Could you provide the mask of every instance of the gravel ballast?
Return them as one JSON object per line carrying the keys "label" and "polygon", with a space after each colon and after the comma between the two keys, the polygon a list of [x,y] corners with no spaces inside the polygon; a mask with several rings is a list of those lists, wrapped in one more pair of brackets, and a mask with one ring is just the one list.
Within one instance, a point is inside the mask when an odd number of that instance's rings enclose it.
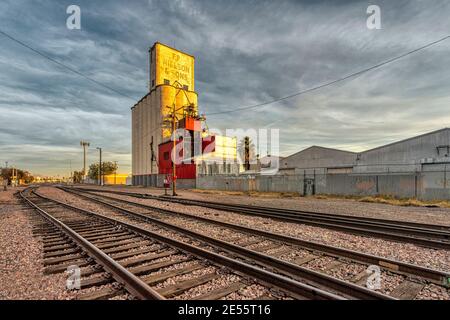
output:
{"label": "gravel ballast", "polygon": [[33,211],[20,203],[12,194],[17,190],[13,189],[6,192],[0,191],[0,244],[1,248],[0,263],[0,299],[15,300],[57,300],[72,299],[76,292],[66,290],[67,274],[47,275],[43,275],[42,250],[42,245],[38,237],[33,237],[32,228]]}
{"label": "gravel ballast", "polygon": [[[186,206],[181,204],[171,203],[149,199],[139,199],[121,195],[108,194],[108,196],[120,199],[130,200],[135,202],[145,204],[159,208],[172,210],[192,215],[245,226],[251,228],[256,228],[270,232],[287,235],[305,240],[313,241],[325,244],[362,252],[408,263],[419,265],[444,271],[450,272],[450,252],[447,250],[437,250],[418,246],[413,244],[396,242],[373,237],[355,235],[344,232],[330,230],[324,228],[293,223],[277,221],[268,218],[251,216],[247,215],[194,206]],[[171,218],[171,222],[177,220],[177,218]]]}
{"label": "gravel ballast", "polygon": [[[282,232],[310,241],[307,237],[312,237],[314,241],[321,242],[332,241],[328,244],[336,245],[336,239],[344,248],[347,243],[353,244],[363,242],[368,253],[377,254],[373,252],[380,243],[387,247],[398,246],[393,248],[398,254],[399,249],[407,257],[414,259],[418,257],[433,264],[438,256],[437,262],[442,254],[445,259],[449,259],[448,252],[441,250],[433,250],[402,243],[398,243],[374,238],[356,236],[315,227],[311,227],[295,224],[287,223]],[[266,218],[260,218],[203,208],[162,202],[154,200],[132,198],[133,201],[145,203],[157,207],[166,208],[190,214],[204,216],[223,221],[251,226],[274,232],[281,232],[275,230],[265,229],[275,227],[279,228],[278,223],[285,224],[281,222],[276,222]],[[121,215],[102,205],[96,204],[76,196],[54,188],[42,188],[38,191],[44,195],[74,205],[82,206],[96,212],[117,218]],[[164,220],[190,229],[197,232],[203,232],[217,238],[223,237],[227,238],[236,237],[239,233],[232,230],[222,230],[216,226],[177,216],[165,214]],[[405,279],[401,276],[395,275],[383,275],[382,292],[389,293]],[[313,261],[310,267],[320,269],[328,264],[329,257]],[[184,237],[164,230],[165,234],[181,241],[192,241]],[[333,274],[339,278],[348,276],[344,268]],[[138,223],[141,227],[158,230],[153,226],[144,223]],[[265,242],[257,245],[250,245],[249,248],[257,248],[271,242]],[[312,228],[306,232],[306,239],[303,227]],[[358,269],[349,273],[353,275],[362,270]],[[448,268],[450,264],[447,260],[443,265]],[[439,292],[438,297],[442,298],[445,294]],[[323,237],[318,240],[314,237],[319,235]],[[122,196],[113,196],[119,198],[129,198]],[[128,219],[123,217],[119,220]],[[160,217],[161,214],[154,214]],[[159,229],[158,233],[163,232]],[[425,298],[426,294],[421,297]],[[316,266],[313,264],[321,264]]]}
{"label": "gravel ballast", "polygon": [[[195,200],[211,201],[232,204],[240,204],[309,211],[323,213],[337,214],[357,216],[425,223],[434,224],[438,224],[450,226],[450,208],[417,207],[411,206],[408,207],[377,203],[370,203],[349,199],[320,199],[309,197],[295,197],[283,198],[271,196],[261,196],[257,197],[244,195],[234,195],[229,193],[201,190],[178,190],[179,197]],[[106,186],[101,189],[120,191],[152,194],[159,196],[164,194],[163,190],[154,188],[132,187],[116,187]],[[97,186],[88,186],[85,188],[100,188]]]}

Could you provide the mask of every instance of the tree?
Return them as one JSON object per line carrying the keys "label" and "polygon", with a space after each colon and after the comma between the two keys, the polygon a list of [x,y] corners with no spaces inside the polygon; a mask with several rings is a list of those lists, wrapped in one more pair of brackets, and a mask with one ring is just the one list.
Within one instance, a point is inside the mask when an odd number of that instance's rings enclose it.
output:
{"label": "tree", "polygon": [[83,172],[82,172],[83,170],[79,171],[74,171],[73,174],[73,182],[76,183],[81,183],[83,179]]}
{"label": "tree", "polygon": [[[14,169],[17,170],[17,175],[18,179],[22,180],[26,183],[31,183],[33,180],[34,182],[34,177],[27,171],[26,171],[19,169]],[[0,176],[9,183],[10,183],[12,178],[13,170],[12,168],[2,168],[1,171]]]}
{"label": "tree", "polygon": [[[102,162],[102,174],[103,176],[108,175],[113,173],[117,170],[118,166],[113,162]],[[98,178],[99,165],[98,163],[94,163],[89,166],[89,170],[88,175],[90,179],[97,180]]]}
{"label": "tree", "polygon": [[[239,141],[237,149],[238,153],[239,156],[242,163],[245,164],[245,155],[246,143],[245,141],[247,137],[245,137]],[[256,163],[256,148],[254,144],[250,138],[248,138],[249,156],[249,164]]]}

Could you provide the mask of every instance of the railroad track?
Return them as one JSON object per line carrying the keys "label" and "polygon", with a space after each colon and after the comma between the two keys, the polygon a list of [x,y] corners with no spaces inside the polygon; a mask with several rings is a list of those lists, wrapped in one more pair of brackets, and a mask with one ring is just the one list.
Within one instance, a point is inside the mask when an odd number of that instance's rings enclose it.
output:
{"label": "railroad track", "polygon": [[[67,191],[91,201],[104,205],[126,215],[130,215],[151,223],[156,223],[173,230],[194,236],[210,243],[216,243],[218,238],[228,243],[228,249],[234,252],[241,251],[246,247],[255,249],[247,250],[245,254],[249,257],[264,255],[277,262],[279,270],[290,276],[294,274],[302,274],[305,280],[310,280],[317,284],[321,281],[316,278],[317,272],[308,267],[323,259],[328,259],[329,263],[323,267],[322,273],[334,275],[335,270],[355,269],[361,271],[340,279],[354,283],[361,286],[365,285],[370,273],[365,272],[370,265],[378,265],[383,271],[383,278],[402,276],[403,280],[390,294],[395,298],[406,299],[413,299],[428,284],[433,283],[448,289],[450,285],[450,274],[440,271],[353,251],[303,240],[217,220],[188,214],[104,195],[82,192],[71,189],[61,188]],[[287,264],[283,256],[294,252],[301,252],[300,257],[288,260]],[[237,241],[233,241],[232,237],[241,235],[247,235]],[[205,236],[209,233],[219,232],[219,236]]]}
{"label": "railroad track", "polygon": [[[77,297],[81,299],[106,299],[125,296],[141,299],[165,299],[169,298],[218,299],[241,292],[256,286],[261,293],[257,299],[355,299],[359,298],[372,299],[390,299],[387,296],[335,281],[329,286],[325,280],[317,288],[279,273],[277,264],[264,258],[264,264],[256,257],[250,260],[244,254],[233,257],[218,253],[229,249],[219,243],[202,245],[197,242],[202,239],[192,238],[194,245],[163,234],[161,226],[155,224],[150,228],[146,228],[70,205],[43,196],[31,188],[19,193],[23,200],[37,211],[42,218],[42,222],[36,225],[34,232],[43,238],[45,273],[63,273],[69,266],[75,265],[81,268],[81,292]],[[213,287],[207,291],[203,286],[208,284]],[[189,295],[197,290],[197,294]],[[213,284],[217,280],[219,285]],[[175,281],[166,282],[171,279]]]}
{"label": "railroad track", "polygon": [[411,243],[418,245],[435,249],[443,249],[450,250],[450,227],[445,226],[410,222],[379,219],[312,212],[285,209],[262,207],[246,205],[240,205],[185,199],[169,197],[101,189],[83,188],[73,188],[80,191],[99,192],[117,194],[130,196],[138,198],[151,199],[162,201],[177,203],[185,205],[197,206],[248,215],[269,218],[286,222],[290,222],[320,227],[362,235],[375,237],[402,242]]}

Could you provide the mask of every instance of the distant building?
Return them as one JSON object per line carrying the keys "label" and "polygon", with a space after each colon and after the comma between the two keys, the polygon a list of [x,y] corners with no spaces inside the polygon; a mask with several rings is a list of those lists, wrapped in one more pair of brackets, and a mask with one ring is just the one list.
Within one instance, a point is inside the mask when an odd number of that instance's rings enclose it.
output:
{"label": "distant building", "polygon": [[129,174],[112,174],[108,175],[104,175],[103,178],[104,181],[103,181],[105,185],[127,185],[127,182],[129,178]]}
{"label": "distant building", "polygon": [[357,155],[353,169],[353,172],[358,173],[382,172],[391,173],[416,172],[432,169],[436,169],[443,170],[450,166],[450,128],[445,128],[389,144],[362,152]]}
{"label": "distant building", "polygon": [[314,146],[303,150],[283,159],[280,163],[280,169],[278,174],[271,176],[264,176],[256,172],[246,172],[247,176],[231,177],[214,177],[198,179],[197,186],[204,189],[213,189],[247,191],[284,192],[294,192],[302,195],[325,194],[366,196],[387,195],[402,198],[417,198],[427,200],[450,200],[450,128],[445,128],[396,142],[358,153],[322,147]]}
{"label": "distant building", "polygon": [[310,173],[327,173],[328,169],[344,171],[352,170],[351,169],[355,162],[357,154],[352,152],[317,146],[313,146],[296,153],[283,159],[280,164],[280,174],[299,174],[307,172]]}
{"label": "distant building", "polygon": [[237,163],[237,138],[233,137],[217,136],[211,136],[214,149],[209,152],[207,152],[196,158],[197,171],[197,175],[236,175],[243,170],[243,166]]}
{"label": "distant building", "polygon": [[446,128],[378,147],[362,152],[358,153],[323,147],[315,146],[310,147],[283,159],[280,166],[280,174],[300,174],[305,173],[309,174],[344,173],[395,173],[418,172],[432,168],[446,169],[448,164],[450,168],[450,128]]}

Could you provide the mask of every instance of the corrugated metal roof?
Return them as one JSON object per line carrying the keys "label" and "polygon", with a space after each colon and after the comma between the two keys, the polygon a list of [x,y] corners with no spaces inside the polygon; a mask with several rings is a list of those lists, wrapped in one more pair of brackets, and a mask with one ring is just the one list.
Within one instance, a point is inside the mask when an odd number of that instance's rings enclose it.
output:
{"label": "corrugated metal roof", "polygon": [[446,127],[448,128],[444,128],[430,132],[416,136],[401,140],[384,145],[380,146],[361,152],[359,153],[361,154],[384,148],[394,145],[407,142],[412,140],[421,138],[427,136],[435,134],[446,131],[448,131],[449,135],[449,139],[450,137],[450,128]]}

